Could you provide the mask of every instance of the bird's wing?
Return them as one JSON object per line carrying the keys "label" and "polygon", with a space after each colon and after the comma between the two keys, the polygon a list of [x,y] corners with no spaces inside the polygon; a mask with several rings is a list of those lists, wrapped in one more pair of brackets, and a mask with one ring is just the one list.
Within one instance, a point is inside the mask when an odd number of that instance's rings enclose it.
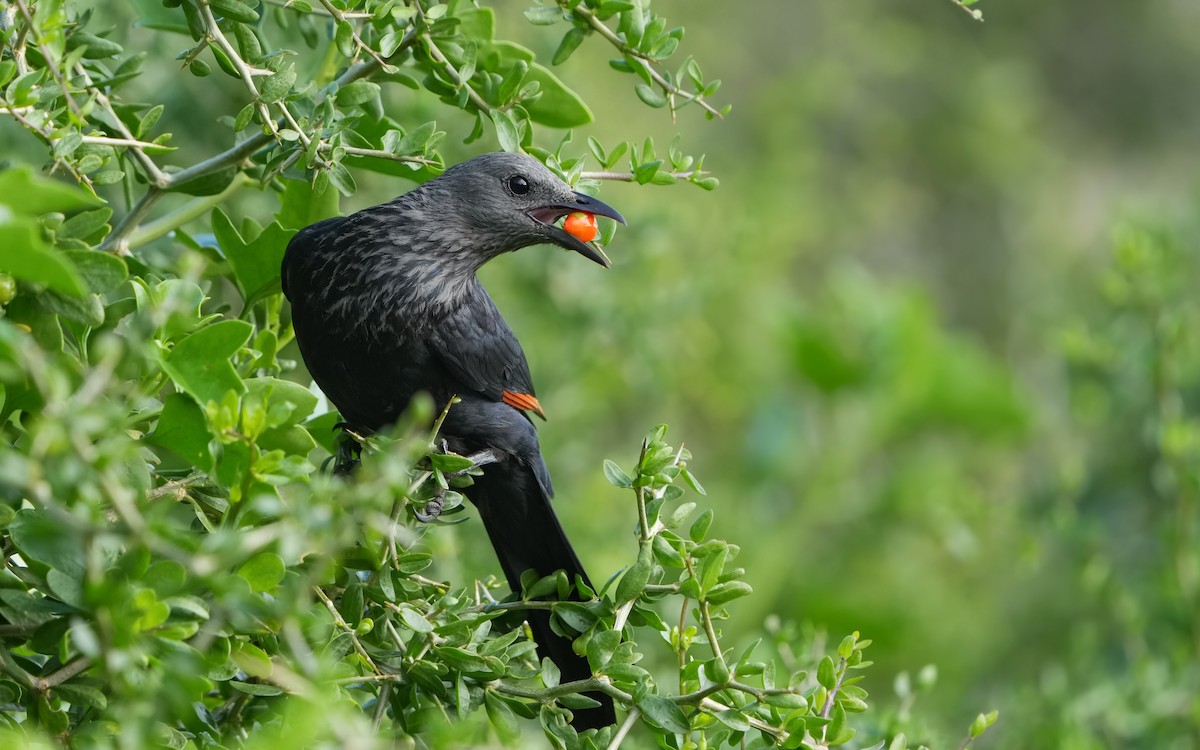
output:
{"label": "bird's wing", "polygon": [[427,335],[426,343],[452,375],[466,387],[493,401],[501,401],[521,411],[534,413],[544,418],[544,414],[535,394],[527,361],[518,341],[489,297],[480,289],[480,294],[445,319]]}

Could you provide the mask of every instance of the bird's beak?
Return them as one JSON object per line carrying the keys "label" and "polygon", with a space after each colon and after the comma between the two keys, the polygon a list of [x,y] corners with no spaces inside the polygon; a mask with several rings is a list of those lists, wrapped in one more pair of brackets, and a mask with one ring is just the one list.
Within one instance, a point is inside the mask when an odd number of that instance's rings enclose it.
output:
{"label": "bird's beak", "polygon": [[583,242],[553,223],[561,217],[577,211],[613,219],[623,224],[627,224],[622,215],[612,207],[593,197],[576,192],[572,201],[567,201],[533,209],[528,212],[532,218],[549,227],[552,239],[556,244],[574,251],[607,268],[611,263],[598,246]]}

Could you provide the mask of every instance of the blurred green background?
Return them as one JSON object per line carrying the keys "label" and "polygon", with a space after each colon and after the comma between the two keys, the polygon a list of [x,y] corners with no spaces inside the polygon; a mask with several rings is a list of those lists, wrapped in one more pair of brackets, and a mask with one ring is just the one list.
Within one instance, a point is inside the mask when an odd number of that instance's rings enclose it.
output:
{"label": "blurred green background", "polygon": [[[1189,3],[1011,1],[986,5],[983,25],[944,2],[852,3],[825,1],[738,4],[655,3],[656,10],[689,29],[683,47],[725,82],[718,97],[735,105],[731,116],[713,124],[686,110],[674,126],[662,113],[640,108],[623,79],[597,74],[607,50],[587,44],[561,73],[595,107],[601,142],[652,134],[661,145],[677,134],[723,181],[717,193],[605,185],[603,195],[631,219],[612,244],[613,269],[607,273],[550,250],[531,250],[486,269],[488,285],[526,347],[549,419],[541,431],[566,523],[600,578],[632,553],[631,516],[613,507],[627,500],[603,482],[598,457],[630,462],[638,432],[660,420],[694,451],[696,469],[756,591],[735,613],[752,628],[772,613],[840,635],[856,628],[874,640],[873,696],[886,697],[895,673],[937,663],[938,687],[920,702],[935,746],[954,747],[977,710],[1002,710],[989,747],[1200,747],[1195,544],[1171,536],[1194,525],[1197,457],[1194,443],[1172,481],[1159,443],[1170,412],[1195,430],[1196,328],[1182,327],[1174,349],[1157,345],[1167,320],[1194,323],[1196,175],[1200,166],[1200,5]],[[1142,288],[1165,309],[1148,310],[1122,288]],[[526,42],[547,54],[554,43],[531,32]],[[522,33],[517,19],[500,22],[498,33]],[[1151,383],[1160,368],[1176,379]]]}
{"label": "blurred green background", "polygon": [[[676,136],[722,180],[718,191],[605,184],[602,195],[631,221],[610,246],[610,272],[543,247],[492,263],[483,279],[525,346],[548,420],[540,430],[564,522],[596,579],[604,579],[634,555],[632,503],[602,478],[602,458],[630,464],[643,431],[662,421],[692,450],[721,534],[737,544],[757,595],[733,606],[747,643],[777,620],[840,636],[856,628],[873,640],[871,694],[894,714],[893,676],[937,663],[938,686],[920,699],[921,739],[953,748],[978,710],[1001,709],[1001,722],[985,737],[985,747],[1200,747],[1200,571],[1195,544],[1200,386],[1196,334],[1196,175],[1200,169],[1200,5],[1190,0],[1011,0],[983,4],[985,24],[938,0],[860,4],[826,0],[702,4],[659,0],[655,9],[688,30],[682,49],[725,83],[715,100],[734,104],[732,115],[714,123],[687,109],[676,122],[637,103],[629,79],[606,70],[609,47],[587,43],[558,72],[595,109],[596,125],[574,132],[578,152],[589,134],[608,144],[653,135],[661,150]],[[197,126],[242,106],[237,83],[186,80],[167,96],[164,122],[183,154],[214,153],[228,144],[227,128]],[[445,575],[495,573],[481,526],[473,523],[427,535]],[[471,124],[452,118],[432,97],[396,87],[388,107],[408,125],[437,117],[452,161],[495,145],[460,145]],[[516,5],[498,10],[497,35],[522,41],[548,59],[558,36],[528,25]],[[346,211],[386,200],[410,184],[359,172],[359,193],[342,204]],[[42,163],[42,147],[7,121],[0,130],[0,148],[7,158]],[[244,190],[234,210],[266,220],[270,202]],[[134,13],[97,4],[121,23]]]}

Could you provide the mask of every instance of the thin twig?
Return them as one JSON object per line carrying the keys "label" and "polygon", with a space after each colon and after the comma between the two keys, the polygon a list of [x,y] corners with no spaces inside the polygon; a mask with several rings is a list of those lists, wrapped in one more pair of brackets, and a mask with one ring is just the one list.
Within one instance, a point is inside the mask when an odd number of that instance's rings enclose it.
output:
{"label": "thin twig", "polygon": [[538,689],[525,687],[501,681],[493,682],[492,687],[499,692],[511,695],[545,702],[549,702],[562,696],[590,692],[599,692],[604,693],[626,704],[633,703],[632,695],[613,685],[609,680],[594,677],[560,684],[554,687]]}
{"label": "thin twig", "polygon": [[830,690],[825,702],[820,713],[822,718],[828,718],[831,711],[835,703],[836,696],[839,691],[848,672],[846,668],[846,661],[843,657],[840,661],[839,668],[841,672],[832,690]]}
{"label": "thin twig", "polygon": [[[387,64],[376,50],[362,40],[357,30],[352,27],[352,38],[357,48],[362,50],[379,62],[382,67],[387,68]],[[348,14],[340,10],[328,0],[320,0],[321,4],[329,15],[338,23],[348,20]],[[372,14],[364,14],[368,18]]]}
{"label": "thin twig", "polygon": [[[27,130],[39,138],[53,151],[54,142],[50,131],[46,131],[34,124],[25,117],[22,110],[26,110],[29,108],[13,108],[3,104],[5,109]],[[64,159],[54,158],[55,164],[60,164],[81,184],[85,185],[91,190],[92,182],[89,178]]]}
{"label": "thin twig", "polygon": [[635,705],[629,713],[613,737],[606,750],[618,750],[618,749],[640,716],[640,711]]}
{"label": "thin twig", "polygon": [[423,33],[422,38],[431,58],[438,62],[456,85],[465,89],[471,102],[482,112],[491,112],[494,108],[476,92],[467,79],[463,77],[455,66],[447,59],[430,35]]}
{"label": "thin twig", "polygon": [[[788,737],[789,733],[783,729],[764,722],[752,716],[743,715],[742,718],[754,728],[771,735],[781,741]],[[722,704],[710,698],[706,698],[701,701],[701,707],[715,713],[731,710],[731,707]]]}
{"label": "thin twig", "polygon": [[[405,163],[409,163],[436,168],[440,168],[442,163],[420,156],[403,155],[374,149],[370,149],[348,146],[337,146],[346,153],[354,156],[369,157]],[[336,148],[329,144],[322,144],[321,150],[331,150]]]}
{"label": "thin twig", "polygon": [[354,629],[344,619],[332,601],[319,586],[314,586],[313,590],[322,601],[331,614],[336,625],[350,635],[353,644],[360,657],[364,660],[374,673],[379,674],[380,670],[360,642]]}
{"label": "thin twig", "polygon": [[949,0],[959,7],[977,21],[982,22],[984,21],[983,15],[980,10],[971,8],[962,0]]}
{"label": "thin twig", "polygon": [[[361,19],[372,18],[374,14],[367,12],[352,12],[346,11],[341,13],[341,18],[352,19]],[[286,9],[290,9],[294,8],[293,0],[265,0],[266,3]],[[317,15],[322,15],[327,17],[331,17],[329,12],[323,8],[314,6],[310,6],[310,12]]]}
{"label": "thin twig", "polygon": [[180,207],[152,222],[140,226],[129,234],[125,246],[126,250],[142,246],[179,228],[184,224],[201,216],[223,201],[236,191],[256,183],[243,173],[238,175],[221,192],[213,195],[196,197]]}
{"label": "thin twig", "polygon": [[151,501],[170,496],[181,501],[187,497],[187,489],[207,479],[203,474],[197,474],[181,479],[168,481],[164,484],[150,490],[146,493],[146,500]]}
{"label": "thin twig", "polygon": [[[127,140],[135,143],[139,143],[117,113],[107,96],[94,84],[82,64],[77,64],[76,69],[83,79],[86,85],[97,101],[110,115],[119,133]],[[141,165],[151,185],[162,188],[166,186],[168,179],[164,173],[142,149],[142,145],[132,145],[131,149],[135,160]],[[155,144],[145,144],[151,146]]]}
{"label": "thin twig", "polygon": [[[660,86],[669,97],[677,96],[696,103],[715,117],[723,117],[722,113],[706,102],[702,93],[689,93],[667,80],[657,69],[646,55],[628,45],[590,10],[582,4],[576,4],[572,11],[587,21],[589,25],[621,52],[639,63],[654,82]],[[559,3],[564,8],[568,7],[563,0]],[[672,101],[672,113],[677,109]]]}
{"label": "thin twig", "polygon": [[69,680],[87,670],[91,665],[91,660],[85,657],[81,657],[76,659],[48,675],[41,677],[32,677],[32,686],[43,692]]}
{"label": "thin twig", "polygon": [[222,32],[214,16],[207,0],[199,0],[198,5],[200,16],[210,41],[217,45],[230,61],[255,101],[255,105],[265,125],[271,129],[273,135],[278,136],[278,127],[271,116],[267,105],[260,100],[260,94],[254,81],[252,72]]}
{"label": "thin twig", "polygon": [[[580,179],[627,182],[636,182],[636,176],[630,172],[598,171],[584,171],[579,174]],[[710,174],[706,171],[691,170],[687,171],[679,171],[661,172],[657,174],[669,174],[679,180],[689,180],[694,177]]]}
{"label": "thin twig", "polygon": [[118,147],[124,147],[136,149],[153,148],[169,148],[162,145],[136,139],[137,138],[115,138],[107,136],[82,135],[82,143],[88,144],[103,145]]}
{"label": "thin twig", "polygon": [[[46,66],[62,91],[64,97],[69,108],[82,124],[86,119],[71,95],[66,81],[61,72],[54,63],[54,58],[49,51],[41,42],[39,38],[34,38],[34,44],[45,60]],[[23,0],[12,0],[24,18],[31,33],[35,28],[34,18]]]}

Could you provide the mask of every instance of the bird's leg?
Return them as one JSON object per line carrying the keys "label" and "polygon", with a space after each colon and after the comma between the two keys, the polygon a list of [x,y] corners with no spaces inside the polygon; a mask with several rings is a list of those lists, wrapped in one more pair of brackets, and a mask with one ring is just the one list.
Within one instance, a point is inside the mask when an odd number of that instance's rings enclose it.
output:
{"label": "bird's leg", "polygon": [[[433,497],[422,508],[413,510],[416,519],[424,523],[432,522],[439,518],[443,509],[445,490],[440,486],[436,486]],[[472,465],[464,469],[455,472],[445,473],[446,477],[458,477],[485,465],[497,463],[503,460],[504,453],[488,448],[465,457],[472,461]],[[448,451],[443,440],[443,450]]]}
{"label": "bird's leg", "polygon": [[347,475],[357,468],[361,461],[362,446],[357,440],[344,433],[338,443],[333,472],[336,475]]}
{"label": "bird's leg", "polygon": [[448,474],[446,476],[460,476],[486,465],[491,464],[498,463],[503,460],[503,453],[492,448],[488,448],[466,456],[472,463],[472,465],[459,471]]}
{"label": "bird's leg", "polygon": [[413,512],[416,519],[423,523],[429,523],[435,521],[440,517],[444,504],[444,497],[445,491],[439,486],[435,491],[434,496],[427,502],[423,508],[413,508]]}

